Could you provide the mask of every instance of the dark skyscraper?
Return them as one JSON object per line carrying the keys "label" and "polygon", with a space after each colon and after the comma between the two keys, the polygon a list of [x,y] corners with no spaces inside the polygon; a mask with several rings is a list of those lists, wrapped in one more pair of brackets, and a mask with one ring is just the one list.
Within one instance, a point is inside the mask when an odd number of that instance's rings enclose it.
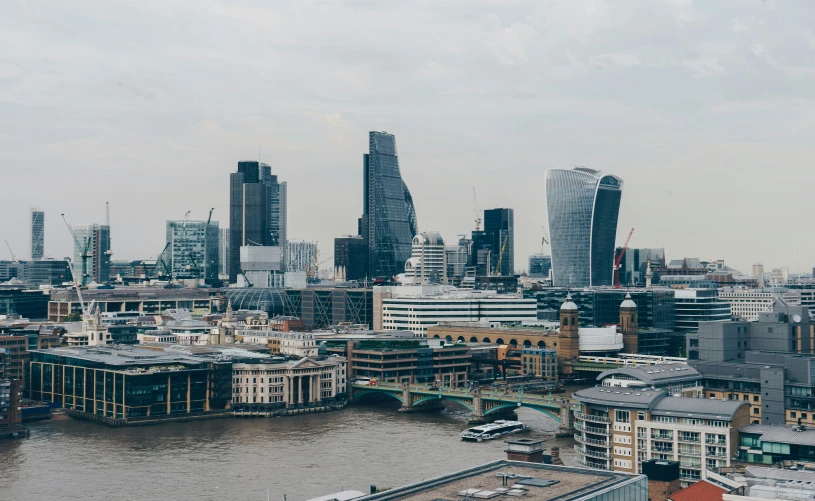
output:
{"label": "dark skyscraper", "polygon": [[[514,276],[514,210],[506,208],[498,208],[484,211],[484,231],[472,231],[473,249],[473,259],[477,259],[480,250],[482,255],[486,257],[486,251],[489,251],[489,270],[478,270],[481,275],[488,275],[499,271],[501,276]],[[496,269],[500,258],[500,271]],[[478,266],[478,262],[473,261],[472,266]],[[503,247],[503,256],[501,253]]]}
{"label": "dark skyscraper", "polygon": [[360,236],[346,236],[334,238],[334,261],[335,279],[340,280],[362,280],[366,278],[368,272],[367,259],[368,258],[366,241]]}
{"label": "dark skyscraper", "polygon": [[229,283],[235,283],[240,270],[240,246],[255,245],[265,246],[272,245],[272,238],[269,221],[271,212],[270,205],[270,198],[267,185],[262,182],[260,177],[261,173],[259,162],[255,161],[240,161],[237,172],[230,174],[230,214]]}
{"label": "dark skyscraper", "polygon": [[553,285],[567,287],[605,286],[612,285],[615,242],[623,182],[618,177],[583,167],[571,169],[550,169],[546,171],[546,191],[547,209],[551,240],[552,269]]}
{"label": "dark skyscraper", "polygon": [[411,255],[413,236],[418,233],[416,215],[411,195],[406,185],[401,178],[395,141],[395,137],[389,133],[371,131],[369,135],[369,153],[364,155],[364,189],[363,214],[359,224],[360,233],[367,242],[368,262],[368,277],[390,279],[405,270],[405,263]]}
{"label": "dark skyscraper", "polygon": [[259,163],[260,175],[260,181],[267,186],[267,194],[269,198],[269,207],[270,211],[269,218],[270,245],[275,246],[280,246],[282,250],[282,263],[286,263],[287,219],[287,182],[279,182],[278,176],[271,173],[271,167],[263,163]]}
{"label": "dark skyscraper", "polygon": [[32,210],[31,239],[31,257],[35,260],[44,258],[44,212],[40,211]]}

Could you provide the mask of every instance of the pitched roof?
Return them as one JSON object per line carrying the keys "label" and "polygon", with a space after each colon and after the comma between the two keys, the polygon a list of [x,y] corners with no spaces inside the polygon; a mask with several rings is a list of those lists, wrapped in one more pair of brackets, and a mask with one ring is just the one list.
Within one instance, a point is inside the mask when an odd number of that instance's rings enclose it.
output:
{"label": "pitched roof", "polygon": [[728,492],[727,490],[711,483],[705,480],[700,481],[688,487],[668,496],[669,500],[674,501],[722,501],[722,495]]}

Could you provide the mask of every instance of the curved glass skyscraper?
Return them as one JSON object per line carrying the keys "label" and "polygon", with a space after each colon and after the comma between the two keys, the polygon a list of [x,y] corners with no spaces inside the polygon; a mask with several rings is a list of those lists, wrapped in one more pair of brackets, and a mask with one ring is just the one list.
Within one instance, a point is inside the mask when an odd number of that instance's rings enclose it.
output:
{"label": "curved glass skyscraper", "polygon": [[548,222],[550,231],[553,285],[577,287],[612,285],[615,242],[623,182],[620,178],[595,170],[581,167],[570,169],[555,168],[546,171],[546,191]]}
{"label": "curved glass skyscraper", "polygon": [[369,277],[390,279],[405,271],[405,263],[411,255],[413,236],[418,233],[416,215],[411,195],[400,174],[394,135],[372,131],[369,135],[369,153],[364,156],[364,200],[363,215],[360,221],[360,232],[367,242]]}

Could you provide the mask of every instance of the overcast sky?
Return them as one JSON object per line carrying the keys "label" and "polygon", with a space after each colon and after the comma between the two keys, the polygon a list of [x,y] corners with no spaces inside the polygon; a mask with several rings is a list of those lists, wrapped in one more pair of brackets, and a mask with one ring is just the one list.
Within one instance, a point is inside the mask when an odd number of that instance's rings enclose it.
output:
{"label": "overcast sky", "polygon": [[396,134],[402,174],[414,198],[421,230],[440,230],[449,243],[473,228],[473,185],[481,208],[515,208],[516,269],[526,269],[528,254],[538,252],[545,219],[544,171],[551,166],[583,165],[616,174],[625,180],[617,242],[635,226],[632,247],[665,247],[668,257],[724,258],[727,264],[748,272],[754,261],[804,271],[815,265],[812,206],[815,112],[815,1],[566,0],[356,1],[0,0],[0,234],[21,258],[30,256],[29,208],[46,210],[46,254],[57,258],[71,253],[70,235],[58,215],[64,211],[75,224],[105,222],[105,201],[110,201],[114,259],[145,259],[162,251],[166,219],[206,218],[210,206],[223,227],[228,225],[228,179],[238,160],[261,157],[288,185],[289,239],[318,240],[324,258],[333,254],[333,237],[355,232],[362,202],[362,159],[369,129]]}

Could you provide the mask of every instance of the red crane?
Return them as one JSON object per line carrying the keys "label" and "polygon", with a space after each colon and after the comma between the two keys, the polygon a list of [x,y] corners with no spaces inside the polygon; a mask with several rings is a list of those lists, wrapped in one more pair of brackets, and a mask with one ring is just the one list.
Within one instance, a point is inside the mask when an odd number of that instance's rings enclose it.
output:
{"label": "red crane", "polygon": [[620,265],[626,251],[632,235],[634,231],[634,228],[632,228],[629,233],[624,245],[623,245],[619,254],[615,260],[614,265],[614,288],[620,289],[619,275],[619,271]]}

